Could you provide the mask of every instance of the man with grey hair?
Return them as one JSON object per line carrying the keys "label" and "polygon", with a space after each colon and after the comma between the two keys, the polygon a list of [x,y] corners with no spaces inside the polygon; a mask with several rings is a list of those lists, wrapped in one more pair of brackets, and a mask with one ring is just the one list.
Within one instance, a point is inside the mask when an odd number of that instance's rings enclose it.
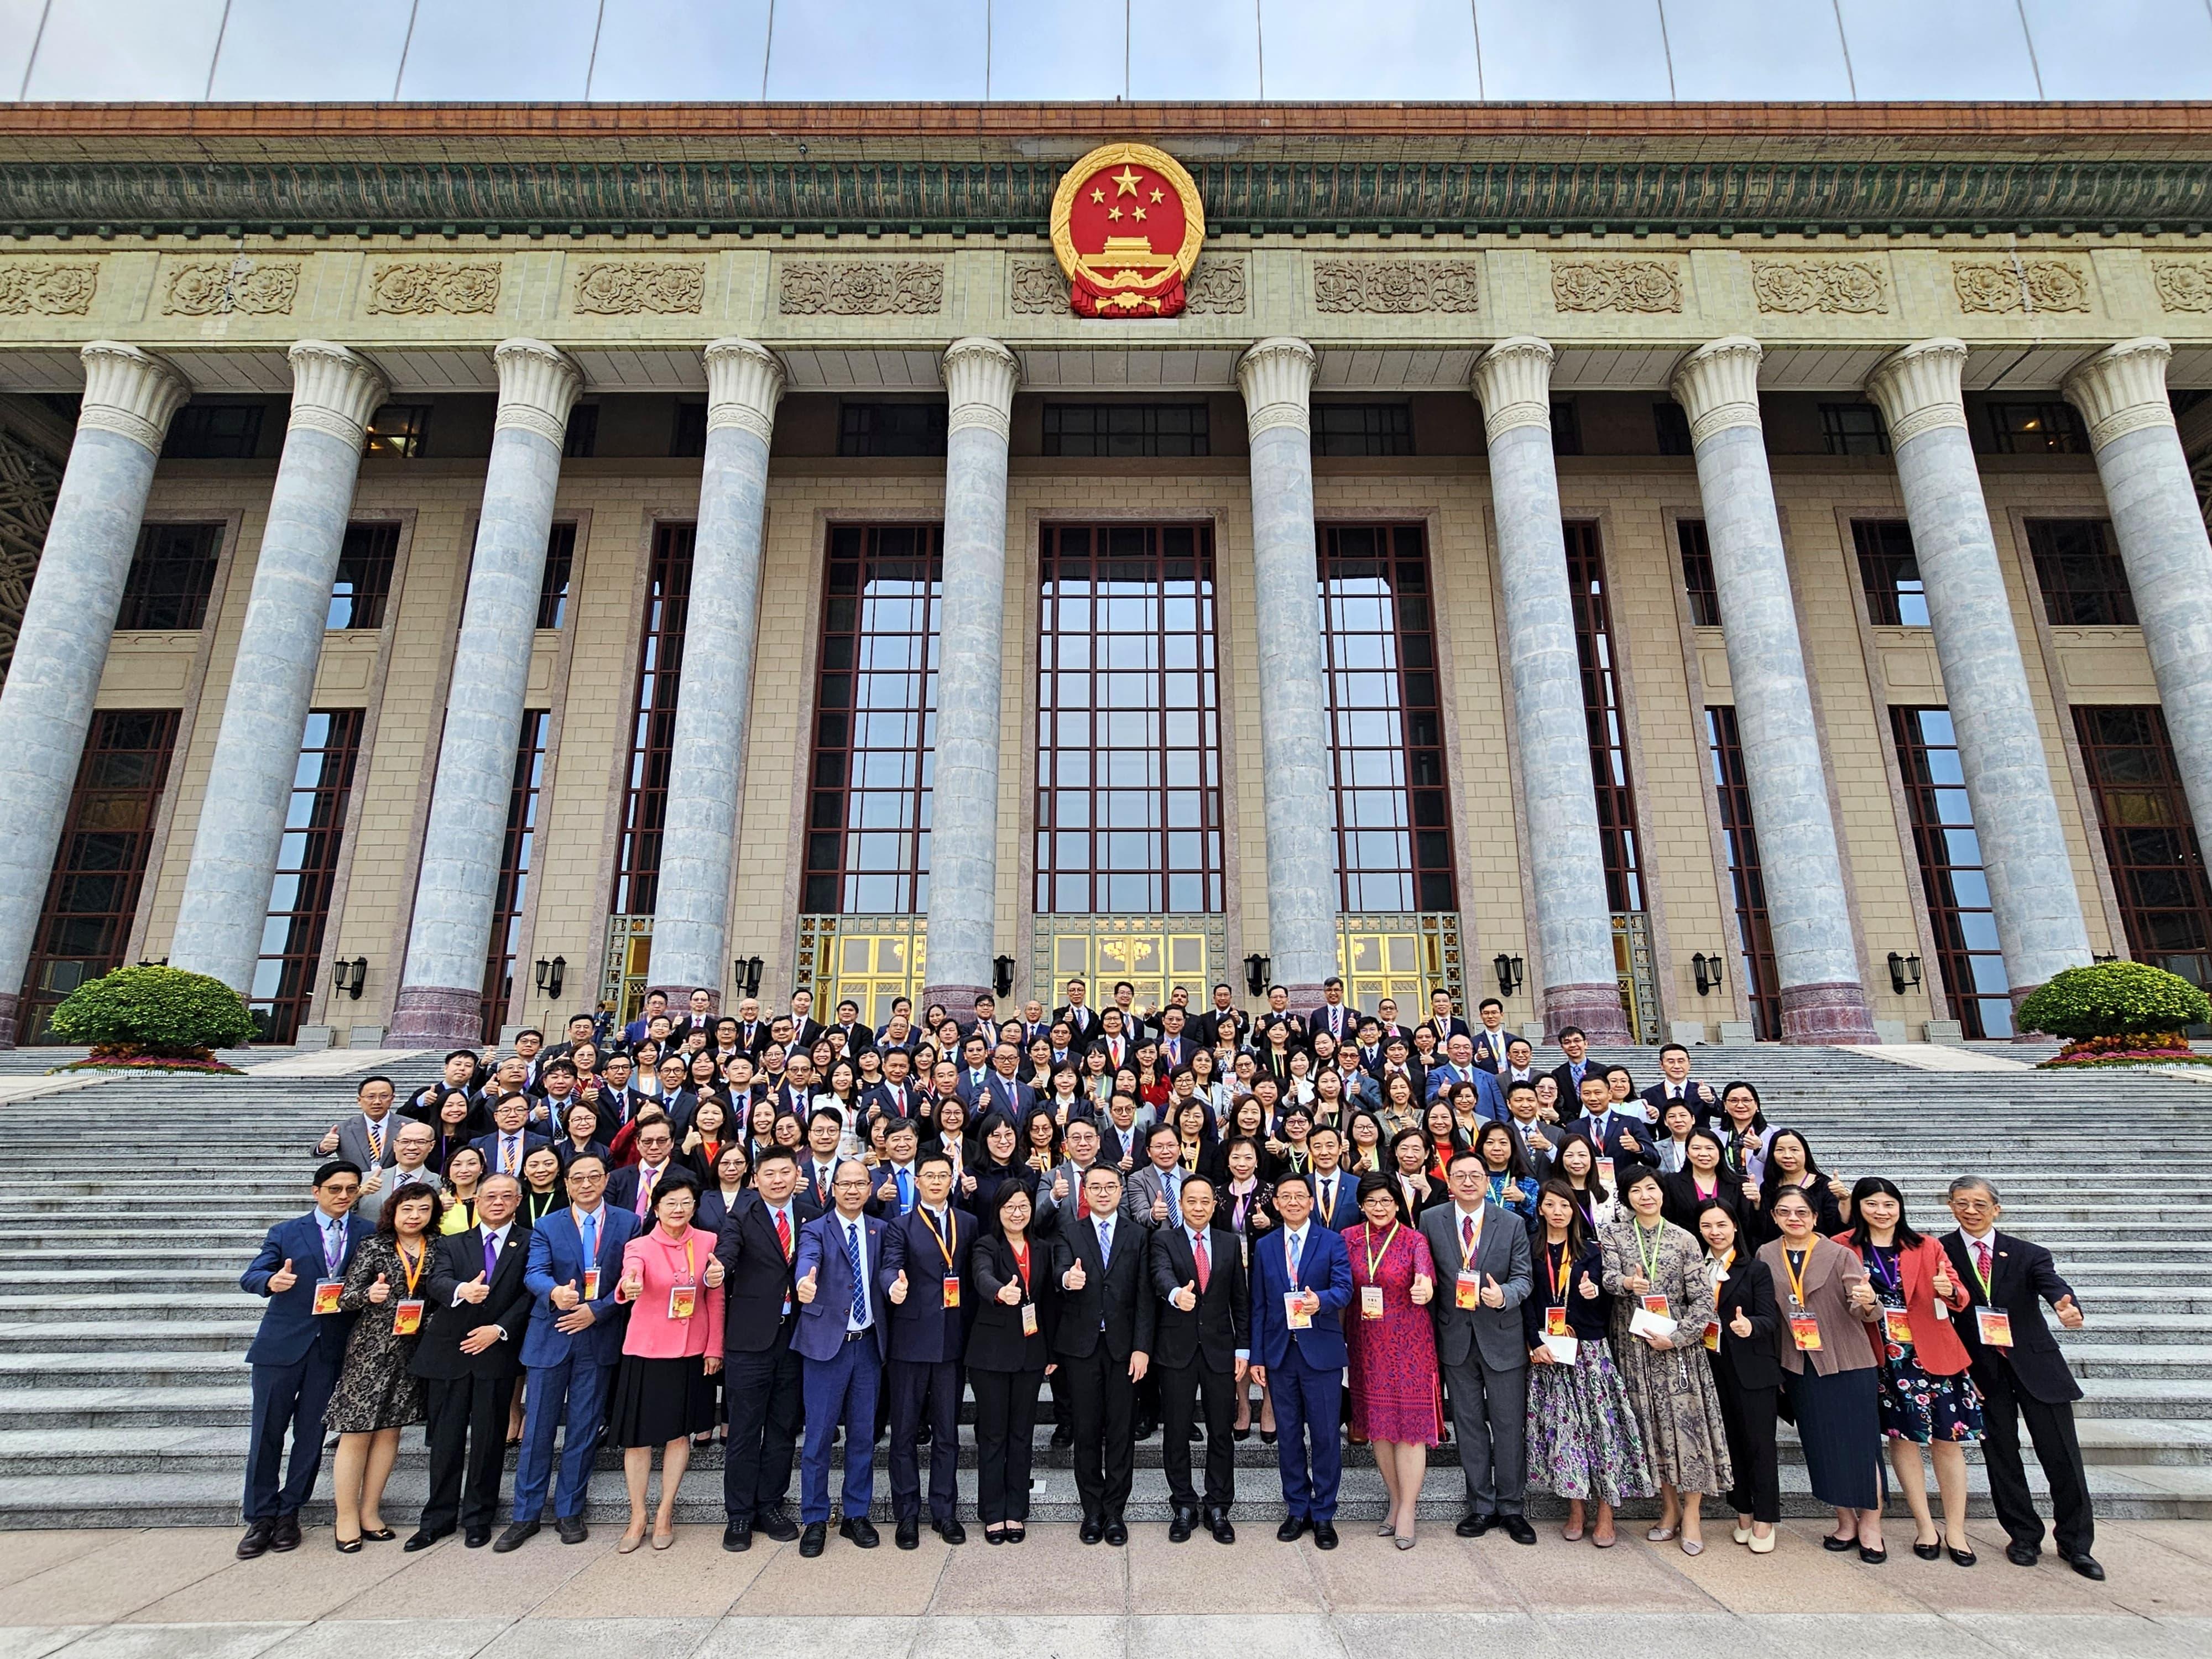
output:
{"label": "man with grey hair", "polygon": [[2065,1329],[2080,1329],[2085,1318],[2047,1249],[1996,1227],[2003,1210],[1993,1182],[1969,1175],[1950,1182],[1948,1201],[1959,1228],[1941,1239],[1954,1273],[1967,1290],[1970,1305],[1958,1325],[1984,1404],[1984,1455],[1994,1509],[2008,1537],[2008,1560],[2031,1568],[2039,1559],[2044,1532],[2022,1466],[2018,1439],[2022,1417],[2053,1497],[2055,1547],[2077,1573],[2098,1582],[2106,1575],[2091,1553],[2094,1521],[2071,1403],[2083,1395],[2042,1315],[2047,1301]]}
{"label": "man with grey hair", "polygon": [[435,1133],[428,1124],[400,1119],[392,1142],[392,1164],[366,1172],[362,1179],[362,1194],[356,1206],[356,1212],[374,1222],[394,1191],[410,1184],[437,1186],[439,1176],[427,1163],[435,1145]]}

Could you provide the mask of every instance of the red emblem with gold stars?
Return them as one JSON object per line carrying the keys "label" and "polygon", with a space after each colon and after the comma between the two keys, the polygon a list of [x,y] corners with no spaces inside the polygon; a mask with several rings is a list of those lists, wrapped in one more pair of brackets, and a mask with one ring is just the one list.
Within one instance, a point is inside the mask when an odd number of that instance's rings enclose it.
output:
{"label": "red emblem with gold stars", "polygon": [[1097,149],[1074,164],[1057,187],[1050,230],[1055,252],[1071,285],[1071,303],[1076,314],[1087,317],[1173,317],[1184,310],[1185,288],[1204,238],[1204,212],[1196,186],[1185,169],[1167,154],[1147,145],[1120,143]]}

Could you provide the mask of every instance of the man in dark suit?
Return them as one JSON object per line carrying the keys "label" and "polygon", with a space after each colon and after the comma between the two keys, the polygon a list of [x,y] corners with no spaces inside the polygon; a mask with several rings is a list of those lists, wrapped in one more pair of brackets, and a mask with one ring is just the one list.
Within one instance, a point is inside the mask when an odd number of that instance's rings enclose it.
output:
{"label": "man in dark suit", "polygon": [[1504,1085],[1507,1115],[1504,1121],[1521,1139],[1533,1176],[1540,1182],[1548,1177],[1558,1146],[1565,1139],[1565,1129],[1541,1121],[1537,1089],[1532,1081],[1522,1080]]}
{"label": "man in dark suit", "polygon": [[[252,1417],[243,1510],[247,1528],[235,1552],[240,1559],[297,1548],[300,1541],[298,1511],[312,1495],[322,1451],[325,1417],[356,1316],[338,1310],[337,1291],[370,1224],[349,1213],[360,1192],[361,1170],[349,1161],[334,1160],[318,1168],[313,1181],[314,1209],[270,1228],[240,1282],[241,1290],[266,1298],[258,1329],[246,1357],[252,1368]],[[289,1428],[292,1441],[289,1467],[285,1466],[284,1439]]]}
{"label": "man in dark suit", "polygon": [[1358,1176],[1342,1170],[1343,1133],[1334,1124],[1319,1124],[1313,1127],[1308,1138],[1314,1187],[1314,1218],[1316,1224],[1338,1233],[1362,1219],[1357,1200]]}
{"label": "man in dark suit", "polygon": [[1055,1023],[1065,1023],[1069,1026],[1075,1047],[1079,1049],[1089,1046],[1098,1036],[1101,1029],[1097,1012],[1087,1004],[1084,981],[1076,979],[1068,981],[1066,988],[1067,1001],[1054,1010],[1053,1017]]}
{"label": "man in dark suit", "polygon": [[791,1045],[809,1052],[823,1034],[824,1027],[811,1017],[811,994],[810,991],[802,990],[793,993],[789,1002],[789,1016],[793,1028]]}
{"label": "man in dark suit", "polygon": [[1641,1091],[1648,1121],[1656,1123],[1662,1121],[1668,1106],[1677,1098],[1687,1101],[1698,1124],[1705,1124],[1719,1113],[1720,1097],[1717,1089],[1691,1078],[1691,1056],[1687,1048],[1680,1043],[1664,1044],[1658,1054],[1663,1079]]}
{"label": "man in dark suit", "polygon": [[525,1131],[529,1108],[527,1096],[516,1095],[504,1097],[494,1109],[494,1131],[471,1143],[483,1158],[485,1174],[506,1174],[520,1181],[523,1162],[532,1152],[551,1144],[550,1137]]}
{"label": "man in dark suit", "polygon": [[1225,1024],[1242,1031],[1246,1023],[1243,1015],[1234,1006],[1232,988],[1225,983],[1218,983],[1212,988],[1212,1006],[1188,1023],[1187,1030],[1200,1046],[1212,1048],[1218,1045],[1221,1030]]}
{"label": "man in dark suit", "polygon": [[673,1132],[667,1121],[647,1121],[638,1131],[635,1139],[638,1163],[613,1170],[607,1180],[606,1199],[609,1203],[627,1211],[638,1219],[640,1233],[650,1227],[651,1194],[673,1163]]}
{"label": "man in dark suit", "polygon": [[605,1203],[605,1160],[589,1152],[572,1158],[564,1176],[570,1205],[547,1213],[528,1236],[524,1283],[532,1301],[520,1358],[527,1376],[524,1436],[518,1459],[509,1526],[493,1544],[495,1553],[510,1553],[537,1533],[554,1473],[553,1443],[557,1430],[563,1443],[553,1508],[562,1542],[580,1544],[589,1538],[585,1512],[588,1481],[606,1413],[629,1311],[616,1297],[625,1244],[637,1233],[636,1217]]}
{"label": "man in dark suit", "polygon": [[965,1313],[963,1286],[978,1228],[974,1217],[951,1206],[952,1163],[941,1151],[923,1154],[915,1167],[919,1200],[904,1215],[888,1218],[878,1284],[888,1308],[890,1408],[889,1472],[897,1547],[908,1550],[918,1548],[921,1494],[918,1436],[926,1425],[932,1446],[929,1500],[932,1528],[950,1545],[965,1542],[965,1532],[957,1516],[957,1425]]}
{"label": "man in dark suit", "polygon": [[844,1133],[842,1118],[837,1111],[825,1108],[807,1115],[806,1147],[798,1161],[801,1188],[812,1201],[817,1215],[832,1208],[832,1187],[841,1141]]}
{"label": "man in dark suit", "polygon": [[692,1031],[703,1033],[711,1042],[715,1016],[714,995],[705,988],[695,988],[689,994],[687,1011],[674,1021],[669,1032],[667,1050],[681,1050]]}
{"label": "man in dark suit", "polygon": [[400,1115],[428,1122],[435,1121],[436,1103],[453,1089],[473,1093],[478,1076],[478,1059],[475,1050],[461,1047],[446,1054],[441,1078],[413,1091],[399,1107]]}
{"label": "man in dark suit", "polygon": [[1430,1004],[1430,1017],[1422,1024],[1433,1034],[1435,1052],[1440,1054],[1447,1054],[1451,1038],[1455,1036],[1467,1036],[1470,1042],[1470,1059],[1472,1055],[1473,1032],[1465,1020],[1454,1012],[1449,992],[1439,989],[1432,993]]}
{"label": "man in dark suit", "polygon": [[[1632,1162],[1657,1165],[1659,1159],[1656,1141],[1648,1126],[1642,1122],[1640,1109],[1632,1114],[1618,1109],[1601,1071],[1593,1064],[1584,1073],[1580,1091],[1582,1114],[1565,1125],[1567,1133],[1585,1133],[1598,1149],[1600,1159],[1612,1159],[1618,1172],[1625,1173],[1625,1165]],[[1605,1182],[1608,1188],[1617,1189],[1620,1182],[1615,1179]]]}
{"label": "man in dark suit", "polygon": [[1097,1125],[1100,1144],[1096,1161],[1121,1170],[1127,1178],[1146,1162],[1147,1127],[1139,1121],[1137,1101],[1130,1096],[1117,1094],[1110,1098],[1105,1119]]}
{"label": "man in dark suit", "polygon": [[801,1182],[797,1161],[787,1149],[771,1148],[760,1155],[751,1189],[740,1194],[723,1224],[716,1253],[725,1269],[725,1392],[729,1425],[724,1478],[726,1520],[723,1547],[734,1553],[750,1549],[756,1528],[781,1543],[799,1537],[799,1528],[785,1511],[803,1413],[804,1384],[800,1356],[791,1346],[797,1312],[793,1265],[800,1230],[822,1212]]}
{"label": "man in dark suit", "polygon": [[537,1077],[541,1079],[545,1067],[557,1059],[573,1059],[575,1049],[580,1045],[588,1043],[597,1047],[597,1021],[591,1013],[576,1013],[567,1021],[564,1040],[543,1050],[538,1057]]}
{"label": "man in dark suit", "polygon": [[1345,1003],[1342,979],[1331,975],[1323,984],[1323,1004],[1311,1011],[1308,1018],[1308,1030],[1315,1034],[1326,1030],[1340,1044],[1355,1039],[1361,1015],[1359,1010]]}
{"label": "man in dark suit", "polygon": [[918,1118],[921,1097],[924,1092],[911,1077],[912,1057],[904,1048],[892,1048],[882,1055],[883,1080],[868,1090],[861,1100],[862,1112],[890,1118]]}
{"label": "man in dark suit", "polygon": [[851,999],[843,999],[836,1005],[835,1024],[825,1030],[841,1032],[844,1039],[843,1053],[848,1057],[856,1056],[861,1049],[875,1047],[876,1033],[872,1027],[860,1020],[858,1003]]}
{"label": "man in dark suit", "polygon": [[1493,996],[1482,999],[1478,1008],[1479,1028],[1471,1032],[1475,1063],[1495,1076],[1504,1069],[1512,1034],[1504,1027],[1504,1004]]}
{"label": "man in dark suit", "polygon": [[[2069,1285],[2058,1275],[2049,1250],[2026,1239],[1996,1230],[2002,1209],[1993,1185],[1980,1177],[1960,1177],[1949,1183],[1949,1205],[1960,1227],[1942,1240],[1954,1273],[1966,1288],[1972,1306],[1956,1324],[1984,1401],[1984,1455],[1994,1509],[2008,1537],[2007,1559],[2017,1565],[2035,1565],[2045,1533],[2024,1471],[2019,1444],[2019,1422],[2023,1416],[2053,1498],[2055,1547],[2078,1574],[2099,1582],[2106,1575],[2093,1554],[2094,1515],[2071,1405],[2083,1393],[2043,1317],[2042,1303],[2049,1302],[2064,1328],[2079,1329],[2085,1321]],[[1984,1310],[2003,1318],[2003,1328],[1984,1320]]]}
{"label": "man in dark suit", "polygon": [[1313,1224],[1310,1176],[1291,1172],[1277,1181],[1274,1199],[1279,1225],[1251,1248],[1251,1376],[1272,1392],[1279,1437],[1279,1460],[1287,1516],[1278,1528],[1278,1540],[1292,1543],[1310,1527],[1318,1548],[1334,1549],[1339,1541],[1334,1522],[1341,1467],[1342,1376],[1348,1361],[1340,1318],[1353,1296],[1350,1263],[1341,1235]]}
{"label": "man in dark suit", "polygon": [[736,1012],[738,1025],[738,1045],[739,1049],[757,1059],[768,1045],[770,1036],[769,1025],[761,1016],[761,1011],[757,999],[749,996],[740,1000]]}
{"label": "man in dark suit", "polygon": [[1557,1043],[1566,1058],[1551,1072],[1559,1091],[1564,1115],[1565,1104],[1581,1099],[1581,1082],[1585,1075],[1602,1076],[1602,1066],[1588,1057],[1586,1036],[1579,1027],[1567,1026],[1559,1032]]}
{"label": "man in dark suit", "polygon": [[1206,1445],[1203,1524],[1219,1543],[1236,1541],[1230,1515],[1234,1500],[1234,1395],[1246,1380],[1250,1344],[1249,1290],[1237,1234],[1211,1226],[1218,1200],[1210,1181],[1194,1177],[1182,1186],[1181,1225],[1156,1228],[1151,1235],[1150,1265],[1153,1291],[1162,1301],[1156,1316],[1155,1358],[1163,1407],[1163,1458],[1173,1510],[1169,1541],[1186,1542],[1199,1522],[1200,1501],[1192,1482],[1190,1436],[1195,1408],[1203,1408]]}
{"label": "man in dark suit", "polygon": [[428,1382],[428,1496],[406,1551],[419,1552],[450,1534],[459,1519],[468,1548],[487,1545],[496,1514],[508,1420],[531,1302],[526,1279],[528,1229],[515,1219],[521,1185],[509,1176],[487,1175],[477,1189],[476,1225],[439,1239],[434,1249],[427,1290],[430,1312],[410,1369]]}
{"label": "man in dark suit", "polygon": [[992,1053],[990,1069],[985,1073],[982,1085],[969,1101],[971,1112],[978,1115],[991,1110],[999,1111],[1018,1127],[1038,1099],[1036,1089],[1019,1079],[1018,1074],[1022,1056],[1012,1042],[1001,1042]]}
{"label": "man in dark suit", "polygon": [[1134,986],[1131,981],[1121,981],[1113,986],[1111,1007],[1121,1013],[1122,1032],[1133,1047],[1153,1030],[1146,1018],[1134,1006]]}
{"label": "man in dark suit", "polygon": [[664,991],[655,989],[648,992],[640,1017],[629,1022],[623,1029],[623,1041],[633,1048],[646,1039],[653,1019],[667,1012],[667,997]]}
{"label": "man in dark suit", "polygon": [[1122,1545],[1128,1540],[1124,1512],[1132,1487],[1138,1388],[1149,1368],[1156,1308],[1147,1260],[1147,1227],[1120,1214],[1123,1184],[1118,1170],[1095,1164],[1083,1176],[1087,1219],[1063,1217],[1053,1244],[1053,1274],[1062,1295],[1053,1352],[1073,1406],[1075,1480],[1083,1516],[1079,1535],[1082,1543]]}
{"label": "man in dark suit", "polygon": [[825,1547],[830,1509],[830,1463],[833,1436],[843,1430],[844,1471],[841,1534],[861,1548],[874,1548],[881,1540],[868,1517],[873,1493],[873,1452],[882,1365],[889,1346],[881,1295],[873,1284],[882,1261],[884,1222],[864,1213],[872,1185],[867,1167],[854,1158],[838,1163],[831,1189],[836,1208],[803,1226],[795,1257],[795,1292],[799,1309],[792,1345],[802,1357],[805,1401],[801,1556],[819,1557]]}

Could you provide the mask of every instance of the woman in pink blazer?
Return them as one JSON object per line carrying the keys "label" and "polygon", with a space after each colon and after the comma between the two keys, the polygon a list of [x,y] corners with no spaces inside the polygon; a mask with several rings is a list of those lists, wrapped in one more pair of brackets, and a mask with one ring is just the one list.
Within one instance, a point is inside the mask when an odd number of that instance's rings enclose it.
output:
{"label": "woman in pink blazer", "polygon": [[698,1192],[688,1172],[672,1168],[658,1186],[653,1200],[653,1226],[626,1244],[616,1297],[629,1312],[611,1414],[609,1437],[623,1449],[631,1516],[617,1553],[632,1553],[644,1541],[653,1447],[663,1447],[663,1489],[653,1532],[653,1547],[662,1551],[673,1544],[672,1518],[677,1493],[689,1461],[690,1436],[712,1430],[715,1415],[713,1377],[722,1367],[724,1307],[715,1236],[692,1226]]}
{"label": "woman in pink blazer", "polygon": [[[1875,1176],[1859,1180],[1851,1196],[1856,1224],[1837,1241],[1861,1257],[1881,1304],[1881,1316],[1865,1326],[1879,1370],[1878,1412],[1899,1483],[1916,1525],[1915,1555],[1936,1561],[1947,1547],[1955,1564],[1972,1566],[1976,1559],[1966,1533],[1967,1482],[1965,1449],[1983,1437],[1982,1400],[1969,1372],[1969,1356],[1952,1322],[1969,1304],[1969,1296],[1937,1240],[1917,1233],[1905,1221],[1902,1196],[1893,1182]],[[1934,1462],[1945,1516],[1940,1534],[1930,1513],[1920,1451],[1925,1445]]]}

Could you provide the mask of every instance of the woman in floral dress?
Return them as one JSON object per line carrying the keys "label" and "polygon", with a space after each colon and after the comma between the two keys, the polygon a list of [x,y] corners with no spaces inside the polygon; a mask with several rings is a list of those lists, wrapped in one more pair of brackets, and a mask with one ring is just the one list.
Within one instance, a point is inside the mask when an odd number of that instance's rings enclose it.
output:
{"label": "woman in floral dress", "polygon": [[1402,1220],[1391,1177],[1374,1173],[1362,1177],[1357,1194],[1364,1220],[1343,1231],[1354,1285],[1353,1298],[1342,1320],[1349,1354],[1351,1426],[1354,1437],[1370,1443],[1391,1503],[1388,1516],[1377,1527],[1377,1536],[1395,1536],[1398,1549],[1411,1549],[1415,1543],[1415,1511],[1426,1468],[1428,1449],[1440,1443],[1443,1425],[1440,1375],[1429,1307],[1435,1293],[1436,1272],[1430,1248],[1418,1228]]}
{"label": "woman in floral dress", "polygon": [[381,1208],[375,1233],[358,1249],[340,1296],[340,1309],[357,1314],[325,1419],[326,1428],[340,1437],[333,1466],[334,1540],[339,1553],[356,1553],[365,1540],[387,1541],[394,1535],[381,1522],[380,1502],[405,1426],[426,1420],[426,1386],[410,1370],[425,1318],[430,1253],[444,1203],[439,1192],[425,1183],[398,1188]]}
{"label": "woman in floral dress", "polygon": [[[1703,1248],[1690,1234],[1662,1219],[1664,1188],[1657,1170],[1638,1165],[1623,1178],[1623,1194],[1630,1217],[1601,1230],[1604,1289],[1618,1297],[1611,1319],[1614,1355],[1661,1485],[1662,1514],[1647,1537],[1656,1543],[1680,1535],[1684,1553],[1698,1555],[1704,1548],[1698,1507],[1702,1495],[1729,1492],[1732,1478],[1718,1395],[1702,1345],[1702,1334],[1712,1314],[1714,1293],[1703,1266]],[[1635,1334],[1629,1327],[1640,1309],[1675,1322],[1672,1334]]]}

